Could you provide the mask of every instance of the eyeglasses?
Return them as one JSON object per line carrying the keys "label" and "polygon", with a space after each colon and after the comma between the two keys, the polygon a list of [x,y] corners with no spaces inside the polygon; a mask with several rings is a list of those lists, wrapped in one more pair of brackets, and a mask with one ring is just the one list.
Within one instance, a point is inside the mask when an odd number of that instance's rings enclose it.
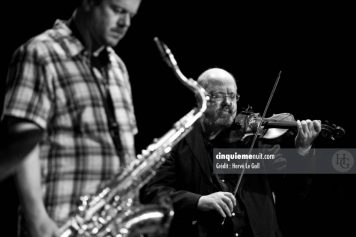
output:
{"label": "eyeglasses", "polygon": [[231,100],[233,100],[237,102],[238,100],[239,102],[240,96],[239,94],[231,93],[227,94],[221,93],[211,93],[210,95],[209,93],[210,100],[217,102],[221,102],[227,97]]}

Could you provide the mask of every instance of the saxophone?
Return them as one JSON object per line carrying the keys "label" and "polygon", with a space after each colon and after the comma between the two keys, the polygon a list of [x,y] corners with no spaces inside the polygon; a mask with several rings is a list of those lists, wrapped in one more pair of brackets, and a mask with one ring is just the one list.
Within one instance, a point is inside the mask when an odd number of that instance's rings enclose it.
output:
{"label": "saxophone", "polygon": [[174,214],[172,205],[168,198],[162,199],[162,203],[147,205],[136,204],[139,190],[155,175],[157,170],[165,160],[165,158],[176,144],[192,130],[192,126],[202,115],[206,109],[207,99],[204,89],[194,80],[186,78],[180,70],[169,48],[156,37],[153,39],[166,62],[174,71],[176,75],[182,83],[198,95],[199,107],[193,109],[173,125],[173,127],[159,139],[157,139],[144,150],[137,157],[129,166],[122,170],[102,188],[98,190],[95,194],[80,197],[81,204],[78,207],[76,214],[69,219],[60,229],[60,237],[71,237],[78,236],[85,237],[92,236],[105,237],[109,236],[121,237],[134,236],[143,233],[165,233]]}

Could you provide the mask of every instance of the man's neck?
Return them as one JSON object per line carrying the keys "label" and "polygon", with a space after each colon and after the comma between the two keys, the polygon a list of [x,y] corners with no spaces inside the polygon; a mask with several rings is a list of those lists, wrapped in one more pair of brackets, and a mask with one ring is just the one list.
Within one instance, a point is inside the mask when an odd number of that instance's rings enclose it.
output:
{"label": "man's neck", "polygon": [[78,32],[76,32],[80,35],[78,36],[80,40],[88,51],[94,54],[99,54],[105,47],[100,45],[96,43],[90,35],[88,24],[90,24],[90,23],[87,19],[86,14],[80,11],[81,10],[76,10],[73,14],[73,15],[70,21],[74,26]]}

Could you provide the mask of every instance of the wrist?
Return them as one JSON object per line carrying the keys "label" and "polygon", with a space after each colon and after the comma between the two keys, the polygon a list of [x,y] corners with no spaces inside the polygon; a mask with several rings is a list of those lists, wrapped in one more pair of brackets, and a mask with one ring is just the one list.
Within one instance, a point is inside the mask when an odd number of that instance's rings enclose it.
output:
{"label": "wrist", "polygon": [[204,209],[204,202],[205,204],[204,200],[205,196],[204,197],[203,195],[199,197],[197,204],[197,209],[201,211],[202,210]]}
{"label": "wrist", "polygon": [[309,152],[310,151],[312,146],[310,144],[309,146],[305,148],[301,147],[298,147],[297,150],[298,154],[302,156],[306,156]]}

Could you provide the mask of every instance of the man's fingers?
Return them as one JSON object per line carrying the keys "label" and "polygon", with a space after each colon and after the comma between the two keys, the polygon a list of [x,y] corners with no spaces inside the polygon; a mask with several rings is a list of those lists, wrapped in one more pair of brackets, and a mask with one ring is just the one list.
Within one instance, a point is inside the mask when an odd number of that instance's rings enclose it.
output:
{"label": "man's fingers", "polygon": [[316,132],[319,133],[321,130],[321,121],[319,120],[313,120],[313,125]]}
{"label": "man's fingers", "polygon": [[303,132],[302,122],[299,120],[297,120],[297,123],[298,131],[303,138],[304,135],[304,130]]}
{"label": "man's fingers", "polygon": [[[218,204],[222,209],[227,216],[231,217],[231,213],[230,209],[226,203],[222,200],[218,201]],[[224,215],[223,217],[225,217]]]}
{"label": "man's fingers", "polygon": [[309,132],[313,132],[314,130],[314,126],[312,121],[308,119],[306,122],[307,122],[307,124]]}
{"label": "man's fingers", "polygon": [[224,192],[222,193],[226,196],[232,201],[234,207],[235,206],[237,205],[235,196],[231,193],[229,192]]}
{"label": "man's fingers", "polygon": [[233,212],[234,206],[236,206],[236,199],[232,193],[227,192],[223,192],[219,192],[213,193],[209,195],[201,197],[198,202],[198,208],[203,211],[216,210],[224,219],[227,216],[231,217],[231,213]]}
{"label": "man's fingers", "polygon": [[224,218],[226,218],[226,215],[224,211],[220,205],[216,202],[214,202],[213,205],[215,210]]}
{"label": "man's fingers", "polygon": [[303,133],[303,137],[304,135],[305,137],[308,130],[308,126],[306,121],[304,120],[302,120],[301,123]]}
{"label": "man's fingers", "polygon": [[222,201],[229,207],[230,211],[230,212],[234,210],[233,209],[234,205],[232,200],[228,197],[224,195],[223,197],[222,195]]}

